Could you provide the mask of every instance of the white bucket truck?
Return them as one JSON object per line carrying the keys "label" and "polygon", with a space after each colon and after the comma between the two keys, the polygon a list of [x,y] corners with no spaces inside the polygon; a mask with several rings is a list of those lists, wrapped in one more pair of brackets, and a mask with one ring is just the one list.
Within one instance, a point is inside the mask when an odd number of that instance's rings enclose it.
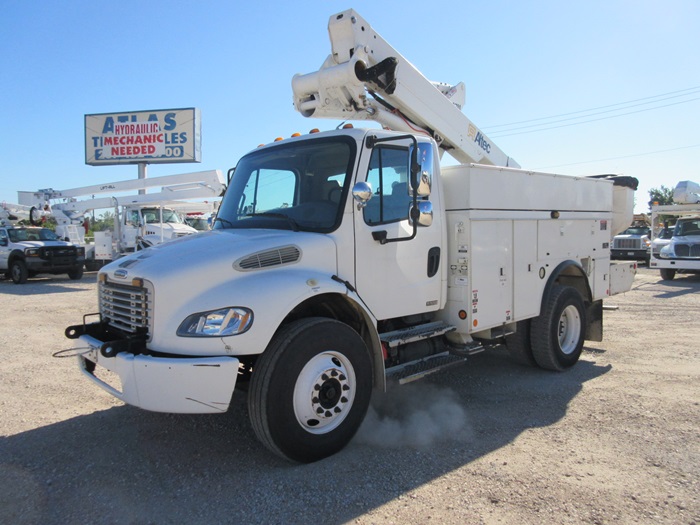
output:
{"label": "white bucket truck", "polygon": [[691,181],[681,181],[676,186],[673,193],[674,204],[666,205],[652,206],[652,224],[658,224],[660,216],[677,218],[671,239],[658,252],[653,251],[650,263],[650,268],[659,269],[661,278],[665,280],[673,280],[677,273],[700,273],[700,185]]}
{"label": "white bucket truck", "polygon": [[[572,177],[521,170],[460,112],[464,88],[430,83],[352,10],[331,16],[329,27],[333,51],[319,72],[294,77],[295,106],[306,116],[376,120],[392,130],[346,128],[294,137],[254,150],[239,160],[214,223],[214,230],[128,256],[104,268],[99,275],[99,311],[94,322],[67,327],[65,334],[83,348],[78,360],[84,374],[124,402],[149,410],[179,413],[217,413],[227,411],[235,386],[247,390],[250,419],[257,436],[272,452],[295,461],[310,462],[338,452],[352,438],[364,418],[373,388],[385,388],[388,377],[404,383],[505,340],[517,359],[551,370],[563,370],[577,363],[585,339],[602,339],[602,300],[630,288],[636,269],[634,262],[610,263],[610,241],[631,222],[635,179],[627,177]],[[438,159],[445,150],[462,164],[441,169]],[[117,384],[102,379],[102,369],[117,373]]]}
{"label": "white bucket truck", "polygon": [[0,206],[0,272],[17,284],[25,284],[29,278],[39,274],[67,274],[71,280],[79,280],[83,277],[84,249],[58,238],[54,232],[46,228],[14,225],[20,220],[28,220],[30,208],[17,204],[10,204],[3,202]]}

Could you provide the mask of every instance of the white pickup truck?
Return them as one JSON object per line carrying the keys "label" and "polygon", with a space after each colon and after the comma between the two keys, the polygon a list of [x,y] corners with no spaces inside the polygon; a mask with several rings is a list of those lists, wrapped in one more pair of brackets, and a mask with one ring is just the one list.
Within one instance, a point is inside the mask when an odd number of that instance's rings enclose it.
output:
{"label": "white pickup truck", "polygon": [[36,227],[24,227],[0,226],[0,270],[16,284],[24,284],[28,278],[40,273],[59,274],[67,274],[70,279],[76,280],[82,278],[84,266],[84,249],[59,239],[51,229]]}

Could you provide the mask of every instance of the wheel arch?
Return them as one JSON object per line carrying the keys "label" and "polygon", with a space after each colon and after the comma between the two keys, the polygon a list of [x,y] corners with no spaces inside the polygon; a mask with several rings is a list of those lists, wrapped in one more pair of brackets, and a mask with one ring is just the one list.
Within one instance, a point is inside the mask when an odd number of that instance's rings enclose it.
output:
{"label": "wheel arch", "polygon": [[603,327],[603,318],[602,301],[594,301],[592,292],[587,274],[580,263],[574,260],[567,260],[562,262],[553,270],[543,291],[542,302],[546,301],[552,288],[556,285],[569,286],[577,290],[583,299],[586,312],[585,335],[585,339],[591,341],[602,341]]}
{"label": "wheel arch", "polygon": [[381,346],[374,319],[359,302],[349,295],[331,292],[317,295],[307,298],[292,309],[277,329],[278,331],[287,324],[298,319],[310,317],[325,317],[342,322],[357,332],[364,341],[371,355],[373,366],[373,384],[384,389],[384,364]]}
{"label": "wheel arch", "polygon": [[7,261],[8,269],[9,269],[14,261],[18,259],[23,261],[25,260],[25,256],[23,251],[18,249],[13,249],[15,250],[11,251],[8,257]]}
{"label": "wheel arch", "polygon": [[576,289],[580,294],[586,304],[591,303],[593,296],[588,277],[580,263],[574,260],[566,260],[557,265],[550,275],[547,283],[543,291],[542,300],[544,301],[553,286],[560,285],[570,286]]}

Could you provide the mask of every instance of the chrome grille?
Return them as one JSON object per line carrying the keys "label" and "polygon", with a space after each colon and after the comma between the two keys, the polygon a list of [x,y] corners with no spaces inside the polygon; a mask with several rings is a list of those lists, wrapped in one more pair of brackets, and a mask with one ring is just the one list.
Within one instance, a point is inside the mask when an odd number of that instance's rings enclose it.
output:
{"label": "chrome grille", "polygon": [[239,270],[249,270],[265,268],[293,263],[298,261],[300,257],[300,251],[298,247],[294,246],[285,246],[252,254],[241,259],[234,263],[234,267]]}
{"label": "chrome grille", "polygon": [[100,310],[103,320],[116,329],[131,333],[147,333],[150,319],[149,310],[149,293],[148,288],[109,282],[100,282],[99,295]]}
{"label": "chrome grille", "polygon": [[614,249],[641,249],[641,239],[614,239],[613,244]]}
{"label": "chrome grille", "polygon": [[700,244],[675,244],[675,253],[677,257],[681,257],[700,258]]}

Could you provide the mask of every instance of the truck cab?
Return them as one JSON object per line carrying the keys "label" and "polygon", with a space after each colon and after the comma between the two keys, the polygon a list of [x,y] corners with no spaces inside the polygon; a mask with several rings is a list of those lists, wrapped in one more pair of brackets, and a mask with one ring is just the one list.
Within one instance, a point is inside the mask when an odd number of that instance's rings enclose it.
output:
{"label": "truck cab", "polygon": [[671,238],[667,244],[661,248],[656,256],[658,264],[666,265],[660,269],[661,277],[665,280],[672,280],[677,273],[700,273],[700,215],[679,218],[676,223]]}
{"label": "truck cab", "polygon": [[161,206],[126,206],[122,212],[123,222],[123,242],[125,247],[133,249],[138,248],[143,248],[196,233],[196,229],[187,224],[174,209]]}

